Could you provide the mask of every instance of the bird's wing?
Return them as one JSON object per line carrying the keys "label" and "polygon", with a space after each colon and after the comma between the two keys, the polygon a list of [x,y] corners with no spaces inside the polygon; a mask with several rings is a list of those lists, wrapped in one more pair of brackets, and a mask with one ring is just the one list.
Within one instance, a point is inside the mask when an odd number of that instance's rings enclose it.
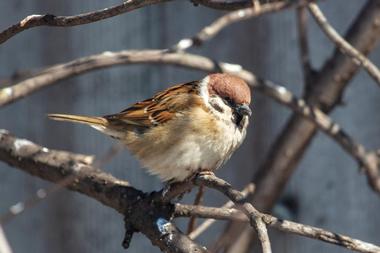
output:
{"label": "bird's wing", "polygon": [[111,115],[104,116],[109,122],[124,123],[144,127],[150,127],[162,124],[173,118],[178,113],[184,112],[186,110],[195,103],[199,103],[200,99],[198,92],[198,82],[192,82],[178,85],[169,88],[156,94],[152,98],[136,103],[119,113]]}

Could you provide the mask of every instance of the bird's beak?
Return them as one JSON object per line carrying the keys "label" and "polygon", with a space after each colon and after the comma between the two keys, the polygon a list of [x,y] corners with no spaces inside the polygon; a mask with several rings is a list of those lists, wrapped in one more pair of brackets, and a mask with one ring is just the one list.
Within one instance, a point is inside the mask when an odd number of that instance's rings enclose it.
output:
{"label": "bird's beak", "polygon": [[241,104],[243,105],[239,105],[236,107],[236,111],[239,115],[243,116],[245,115],[250,116],[252,115],[252,111],[251,110],[247,104]]}

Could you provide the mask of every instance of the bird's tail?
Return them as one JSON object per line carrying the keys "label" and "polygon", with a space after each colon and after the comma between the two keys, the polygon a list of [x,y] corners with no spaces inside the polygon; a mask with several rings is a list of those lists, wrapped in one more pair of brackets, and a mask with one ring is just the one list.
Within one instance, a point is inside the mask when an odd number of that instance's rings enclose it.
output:
{"label": "bird's tail", "polygon": [[124,139],[127,133],[128,132],[126,128],[115,127],[115,124],[111,123],[107,119],[103,117],[85,116],[78,115],[60,114],[47,114],[50,119],[61,121],[65,121],[83,124],[88,125],[103,133],[112,137],[113,138],[118,139]]}
{"label": "bird's tail", "polygon": [[63,114],[48,114],[48,117],[51,119],[61,121],[66,121],[84,124],[92,126],[96,128],[97,127],[106,127],[108,123],[108,121],[104,118],[100,117],[86,116],[75,115]]}

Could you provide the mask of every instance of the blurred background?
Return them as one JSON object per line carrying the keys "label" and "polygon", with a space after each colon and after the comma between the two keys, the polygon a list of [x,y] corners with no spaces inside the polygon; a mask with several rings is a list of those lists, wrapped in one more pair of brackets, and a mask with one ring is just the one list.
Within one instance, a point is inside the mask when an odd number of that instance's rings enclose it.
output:
{"label": "blurred background", "polygon": [[[63,113],[101,115],[117,112],[131,104],[173,84],[200,79],[206,73],[165,66],[136,65],[115,67],[92,72],[60,82],[0,110],[0,128],[8,129],[17,136],[31,140],[46,147],[102,156],[114,141],[85,126],[49,121],[45,115],[52,112]],[[0,79],[5,79],[20,71],[33,70],[97,53],[127,49],[167,48],[185,37],[190,37],[224,13],[203,7],[195,7],[188,1],[175,1],[141,9],[91,24],[67,28],[40,27],[24,31],[0,46]],[[358,164],[333,141],[320,132],[310,146],[274,210],[275,215],[345,234],[380,245],[380,198],[367,186],[366,177],[358,172]],[[82,252],[125,252],[121,245],[124,230],[121,215],[86,196],[63,190],[13,219],[3,227],[15,253],[26,252]],[[302,95],[303,79],[299,57],[295,9],[285,11],[234,24],[221,32],[218,36],[200,48],[193,48],[190,52],[205,55],[217,60],[239,64],[261,77],[280,83],[298,96]],[[259,93],[254,93],[253,108],[254,112],[246,141],[227,164],[216,174],[240,189],[248,183],[266,155],[270,146],[292,112]],[[336,109],[331,116],[356,139],[370,149],[380,148],[380,90],[367,73],[361,70],[351,82],[343,97],[346,104]],[[50,13],[57,15],[72,15],[120,4],[120,1],[4,0],[0,2],[0,31],[28,15]],[[28,199],[39,188],[52,185],[0,162],[0,215],[18,201]],[[103,168],[117,177],[127,180],[136,187],[145,191],[158,190],[163,186],[158,179],[147,174],[126,150],[118,155]],[[342,248],[317,241],[269,230],[274,252],[349,252]],[[334,0],[322,2],[320,6],[336,29],[343,35],[365,1]],[[311,18],[309,21],[309,39],[313,67],[318,69],[332,53],[334,47]],[[142,234],[135,234],[129,252],[159,252]],[[196,240],[205,245],[211,245],[224,228],[224,222],[219,222]],[[206,205],[221,205],[226,199],[220,194],[208,190],[205,200]],[[380,66],[380,49],[375,49],[370,57],[376,65]],[[184,231],[187,219],[178,219],[177,223]],[[185,201],[192,202],[190,195]]]}

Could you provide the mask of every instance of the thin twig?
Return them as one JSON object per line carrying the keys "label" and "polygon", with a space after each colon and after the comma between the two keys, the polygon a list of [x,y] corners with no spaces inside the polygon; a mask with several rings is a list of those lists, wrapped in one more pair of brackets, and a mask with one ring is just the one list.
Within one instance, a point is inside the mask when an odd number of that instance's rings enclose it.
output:
{"label": "thin twig", "polygon": [[[319,8],[316,3],[310,3],[308,6],[310,12],[322,30],[328,37],[329,39],[333,41],[338,48],[345,54],[352,58],[355,63],[363,67],[376,82],[380,87],[380,70],[363,54],[356,49],[351,45],[341,36],[339,34],[330,24],[327,19]],[[380,25],[378,20],[374,20],[374,25],[378,26]]]}
{"label": "thin twig", "polygon": [[[366,253],[376,253],[380,252],[380,247],[376,245],[352,238],[348,236],[339,234],[320,228],[307,225],[286,220],[282,220],[267,214],[263,214],[265,218],[262,220],[269,226],[287,233],[290,233],[310,238],[337,245],[354,251]],[[211,218],[219,220],[227,220],[243,222],[249,222],[249,220],[243,212],[234,208],[219,208],[200,206],[202,207],[180,204],[176,204],[174,213],[175,217],[190,217],[195,216],[199,218],[205,218],[209,219]]]}
{"label": "thin twig", "polygon": [[258,210],[253,207],[253,205],[245,200],[244,194],[232,188],[230,184],[223,180],[217,177],[212,173],[205,174],[201,173],[195,178],[194,182],[198,185],[203,185],[212,188],[221,192],[229,198],[236,205],[242,209],[249,219],[251,224],[255,229],[258,235],[258,237],[261,243],[262,253],[270,253],[272,252],[269,238],[266,226],[263,220],[264,216]]}

